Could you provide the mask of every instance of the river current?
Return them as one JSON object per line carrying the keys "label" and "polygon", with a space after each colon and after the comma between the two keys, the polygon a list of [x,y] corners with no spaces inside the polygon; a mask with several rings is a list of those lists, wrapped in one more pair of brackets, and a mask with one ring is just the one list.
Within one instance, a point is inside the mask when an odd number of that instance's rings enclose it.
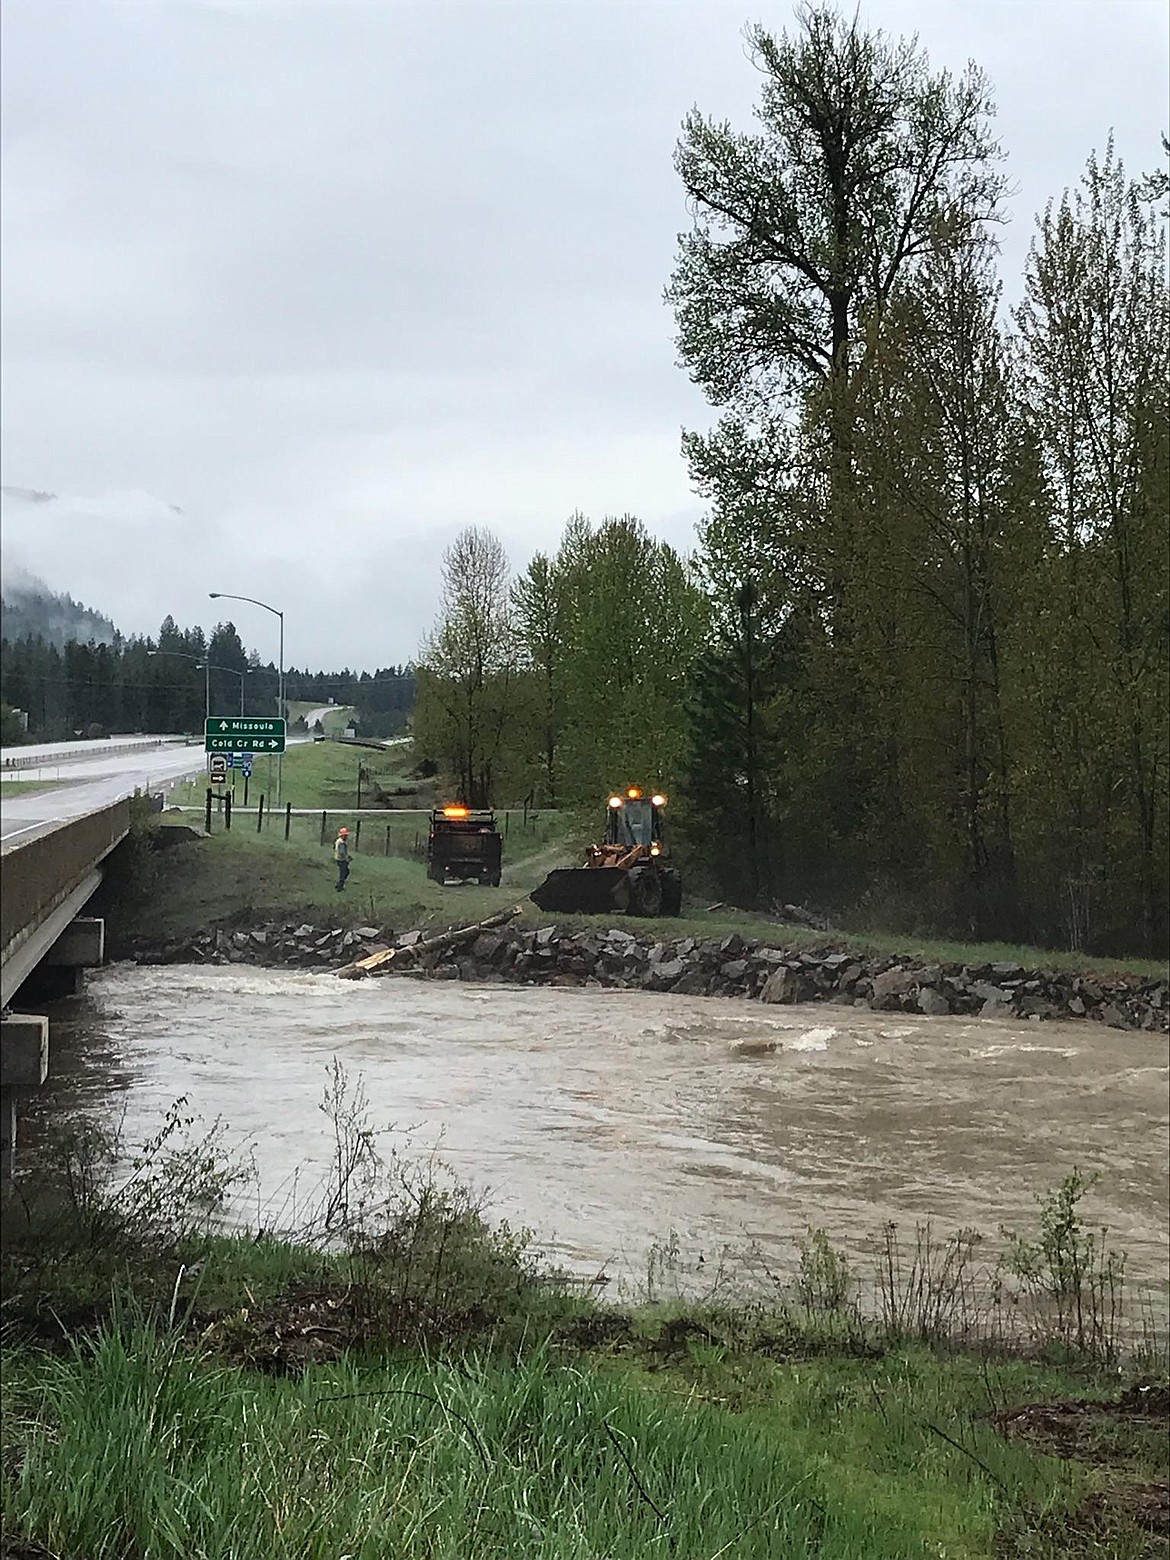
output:
{"label": "river current", "polygon": [[179,1095],[207,1122],[222,1117],[232,1142],[250,1141],[259,1176],[240,1212],[252,1222],[287,1223],[329,1164],[333,1134],[320,1106],[333,1058],[364,1088],[383,1146],[437,1156],[458,1175],[488,1192],[491,1212],[532,1229],[545,1251],[580,1272],[638,1273],[652,1243],[675,1231],[685,1258],[756,1247],[780,1267],[792,1267],[793,1238],[818,1225],[848,1249],[859,1249],[890,1219],[909,1235],[927,1218],[938,1235],[971,1226],[994,1237],[1001,1225],[1034,1232],[1037,1199],[1075,1165],[1102,1176],[1086,1206],[1128,1256],[1128,1277],[1164,1291],[1168,1262],[1167,1037],[1081,1024],[908,1016],[835,1005],[786,1007],[625,991],[557,989],[389,978],[344,984],[331,975],[239,967],[114,967],[92,976],[86,996],[53,1011],[51,1081],[36,1099],[21,1141],[35,1157],[42,1124],[66,1109],[121,1123],[127,1145],[146,1140]]}

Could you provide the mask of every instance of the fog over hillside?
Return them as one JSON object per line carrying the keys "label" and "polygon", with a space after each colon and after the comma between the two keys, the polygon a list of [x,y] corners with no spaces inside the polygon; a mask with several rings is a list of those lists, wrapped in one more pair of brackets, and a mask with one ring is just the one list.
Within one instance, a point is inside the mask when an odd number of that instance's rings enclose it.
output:
{"label": "fog over hillside", "polygon": [[5,560],[0,565],[0,637],[13,640],[29,636],[38,636],[60,648],[68,641],[112,643],[117,635],[113,622],[102,614],[76,601],[68,594],[53,592],[47,584],[22,566]]}

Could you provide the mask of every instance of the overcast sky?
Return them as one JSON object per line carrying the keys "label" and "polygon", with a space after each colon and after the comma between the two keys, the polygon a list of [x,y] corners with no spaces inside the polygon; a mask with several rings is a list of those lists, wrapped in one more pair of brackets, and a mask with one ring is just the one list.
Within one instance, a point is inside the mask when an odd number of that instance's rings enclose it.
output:
{"label": "overcast sky", "polygon": [[[409,659],[435,616],[442,549],[469,523],[495,527],[516,569],[556,542],[568,513],[634,513],[676,546],[689,550],[701,511],[679,454],[679,429],[709,425],[714,416],[675,362],[672,316],[661,300],[686,212],[671,159],[681,120],[692,104],[748,129],[759,79],[743,53],[745,21],[783,30],[792,8],[731,0],[311,3],[307,0],[5,0],[3,15],[3,541],[5,569],[26,568],[112,617],[124,633],[153,632],[168,611],[184,624],[217,620],[209,589],[256,595],[285,610],[288,663],[369,668]],[[1015,296],[1036,210],[1076,179],[1110,131],[1132,172],[1154,168],[1168,117],[1165,0],[867,0],[862,19],[893,33],[917,32],[936,67],[978,60],[993,80],[1015,196],[1002,250],[1007,293]],[[275,621],[245,605],[232,612],[246,643],[275,656]]]}

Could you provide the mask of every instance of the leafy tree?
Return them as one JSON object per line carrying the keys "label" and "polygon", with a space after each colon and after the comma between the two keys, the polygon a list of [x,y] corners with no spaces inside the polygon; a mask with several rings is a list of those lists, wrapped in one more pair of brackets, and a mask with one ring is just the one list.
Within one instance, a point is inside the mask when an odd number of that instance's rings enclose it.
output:
{"label": "leafy tree", "polygon": [[1008,344],[998,318],[999,290],[990,245],[976,240],[942,248],[926,262],[891,313],[892,328],[872,362],[859,398],[859,456],[882,540],[873,559],[875,594],[868,649],[878,695],[899,771],[893,782],[909,837],[901,844],[936,887],[939,904],[971,936],[1012,927],[1016,921],[1016,871],[1011,802],[1014,780],[1005,707],[1004,653],[1018,616],[1019,580],[1042,560],[1041,486],[1020,421]]}
{"label": "leafy tree", "polygon": [[483,807],[492,803],[500,764],[507,756],[507,741],[516,717],[518,687],[516,642],[511,617],[508,583],[509,565],[501,543],[489,529],[472,527],[463,531],[444,555],[442,597],[437,625],[420,652],[416,735],[422,750],[448,767],[466,804]]}
{"label": "leafy tree", "polygon": [[779,427],[760,434],[734,417],[724,419],[711,436],[689,435],[683,440],[699,490],[712,500],[712,511],[700,526],[696,573],[707,597],[709,620],[706,642],[694,663],[690,683],[685,815],[693,849],[726,894],[755,904],[773,890],[780,866],[778,825],[781,809],[782,728],[791,692],[784,679],[792,671],[783,653],[784,625],[803,586],[799,536],[793,519],[790,441]]}
{"label": "leafy tree", "polygon": [[515,628],[524,664],[531,672],[535,682],[533,702],[539,735],[540,760],[545,805],[556,806],[559,786],[558,756],[564,717],[563,702],[564,663],[566,658],[564,585],[554,563],[544,552],[536,552],[526,571],[513,585],[512,602]]}
{"label": "leafy tree", "polygon": [[848,385],[865,345],[907,269],[947,240],[944,218],[958,208],[978,222],[993,217],[1004,181],[991,165],[999,150],[988,129],[992,106],[986,80],[972,64],[960,78],[932,71],[916,41],[894,42],[841,17],[830,5],[801,8],[795,33],[775,38],[758,24],[746,32],[752,59],[763,76],[756,135],[739,132],[694,110],[687,118],[675,160],[694,213],[694,229],[681,238],[678,262],[668,296],[676,308],[683,361],[715,404],[774,409],[792,396],[835,379]]}
{"label": "leafy tree", "polygon": [[1081,187],[1045,212],[1029,259],[1025,302],[1019,312],[1028,405],[1051,493],[1050,570],[1054,600],[1050,644],[1037,693],[1038,726],[1043,738],[1037,762],[1061,789],[1055,827],[1070,938],[1079,944],[1090,926],[1094,886],[1112,879],[1105,896],[1120,906],[1129,880],[1138,885],[1136,912],[1153,944],[1165,926],[1166,798],[1170,751],[1166,703],[1170,618],[1167,506],[1170,315],[1165,286],[1165,228],[1143,204],[1143,188],[1129,182],[1110,145],[1103,161],[1091,157]]}
{"label": "leafy tree", "polygon": [[565,722],[562,743],[568,800],[593,803],[608,790],[628,780],[671,787],[679,772],[686,743],[685,702],[689,669],[703,639],[705,611],[703,599],[683,562],[668,544],[653,539],[636,517],[607,518],[595,529],[583,516],[575,515],[566,527],[555,563],[562,590]]}
{"label": "leafy tree", "polygon": [[[695,111],[686,120],[676,158],[695,221],[683,237],[668,297],[675,309],[682,360],[712,401],[759,435],[728,468],[750,512],[752,495],[769,486],[769,464],[783,451],[793,478],[779,528],[761,549],[774,551],[760,573],[771,592],[770,571],[795,587],[782,663],[803,704],[799,724],[787,723],[779,758],[791,784],[789,842],[804,834],[802,876],[840,854],[844,839],[864,876],[882,855],[891,860],[912,832],[897,782],[900,763],[889,703],[889,601],[875,586],[874,557],[885,544],[883,513],[857,464],[858,401],[897,299],[924,264],[994,218],[1003,183],[989,126],[992,107],[986,81],[973,65],[958,78],[932,70],[916,41],[894,41],[819,4],[801,9],[794,30],[778,39],[759,26],[748,29],[749,49],[762,77],[757,131],[747,134]],[[695,441],[689,442],[693,475],[703,476]],[[872,859],[856,850],[866,840],[874,843]]]}

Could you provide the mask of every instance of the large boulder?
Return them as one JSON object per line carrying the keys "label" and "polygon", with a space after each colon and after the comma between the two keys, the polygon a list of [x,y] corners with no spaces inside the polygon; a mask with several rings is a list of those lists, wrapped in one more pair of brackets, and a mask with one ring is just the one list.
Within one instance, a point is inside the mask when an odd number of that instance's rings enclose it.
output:
{"label": "large boulder", "polygon": [[799,979],[795,972],[783,966],[774,970],[765,981],[760,993],[760,1000],[765,1003],[778,1004],[792,1004],[799,1000]]}

